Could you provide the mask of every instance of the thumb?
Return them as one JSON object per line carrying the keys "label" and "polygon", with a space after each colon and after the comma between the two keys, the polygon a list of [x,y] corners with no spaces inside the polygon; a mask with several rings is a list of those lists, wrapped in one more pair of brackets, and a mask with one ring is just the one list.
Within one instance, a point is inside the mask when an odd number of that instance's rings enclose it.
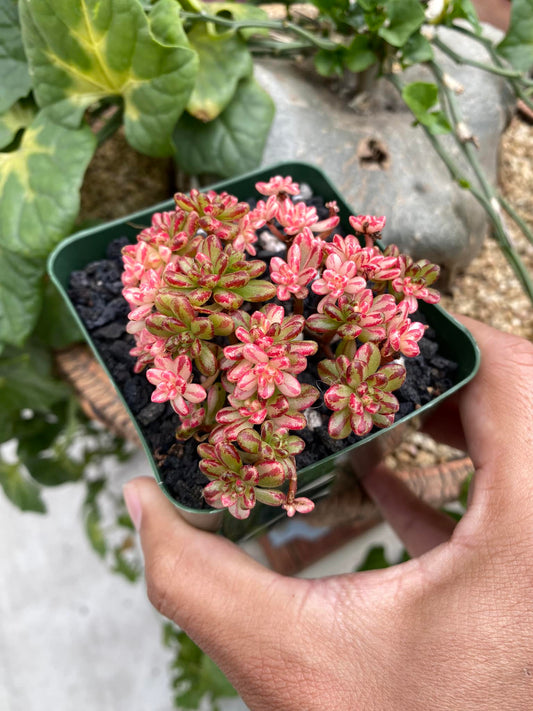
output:
{"label": "thumb", "polygon": [[[131,518],[139,532],[144,557],[148,596],[153,605],[164,615],[174,621],[210,653],[215,653],[211,645],[215,636],[226,651],[231,640],[239,637],[234,633],[241,628],[244,620],[252,624],[257,615],[257,606],[254,602],[259,590],[266,590],[276,582],[286,580],[256,562],[230,541],[214,534],[201,531],[191,526],[181,518],[176,508],[163,494],[153,479],[142,477],[125,484],[124,496]],[[268,619],[268,598],[262,601],[261,617]]]}

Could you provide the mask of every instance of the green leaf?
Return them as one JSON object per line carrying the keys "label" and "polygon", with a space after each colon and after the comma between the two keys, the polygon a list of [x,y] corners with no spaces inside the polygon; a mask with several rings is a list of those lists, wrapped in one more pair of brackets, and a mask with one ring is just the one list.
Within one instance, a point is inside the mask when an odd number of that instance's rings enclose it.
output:
{"label": "green leaf", "polygon": [[447,7],[445,6],[442,13],[432,21],[432,24],[443,24],[452,25],[454,20],[459,19],[465,20],[471,24],[476,34],[482,34],[482,28],[474,4],[469,0],[452,0]]}
{"label": "green leaf", "polygon": [[61,449],[58,451],[53,450],[49,453],[41,453],[37,455],[26,455],[23,449],[19,447],[19,454],[29,473],[35,481],[44,486],[51,487],[58,486],[66,483],[79,481],[83,475],[84,466],[80,462],[76,462],[68,456],[67,452]]}
{"label": "green leaf", "polygon": [[375,546],[370,549],[364,559],[358,567],[357,572],[381,569],[389,567],[391,565],[386,556],[384,546],[381,545]]}
{"label": "green leaf", "polygon": [[[340,12],[345,13],[349,11],[350,5],[349,0],[312,0],[312,4],[318,8],[324,14],[336,12]],[[357,3],[364,7],[366,2],[359,2]]]}
{"label": "green leaf", "polygon": [[[244,22],[248,21],[252,22],[257,21],[261,22],[269,19],[268,14],[260,8],[247,3],[227,2],[210,2],[202,6],[204,10],[213,15],[231,16],[233,20],[240,22]],[[252,36],[260,34],[268,35],[268,29],[260,28],[244,28],[237,31],[244,39],[248,39]]]}
{"label": "green leaf", "polygon": [[414,64],[426,62],[432,60],[434,56],[433,49],[429,41],[420,34],[414,34],[406,42],[402,49],[402,58],[404,66],[409,66]]}
{"label": "green leaf", "polygon": [[2,409],[0,409],[0,444],[10,440],[14,437],[13,422],[13,413]]}
{"label": "green leaf", "polygon": [[402,92],[402,96],[406,104],[410,108],[418,122],[428,127],[432,134],[440,134],[449,133],[451,129],[450,125],[444,113],[439,110],[430,111],[437,104],[438,98],[438,88],[435,84],[423,82],[414,82],[404,86]]}
{"label": "green leaf", "polygon": [[116,547],[113,551],[114,564],[112,569],[112,571],[121,575],[131,582],[135,582],[139,577],[141,573],[141,567],[137,564],[129,560],[124,554],[120,547]]}
{"label": "green leaf", "polygon": [[178,123],[174,136],[176,147],[176,159],[182,169],[191,174],[210,173],[226,177],[253,170],[260,162],[274,113],[274,105],[272,99],[257,83],[253,78],[241,82],[231,103],[225,111],[215,120],[205,124],[186,113]]}
{"label": "green leaf", "polygon": [[24,413],[19,413],[14,417],[12,416],[14,436],[18,442],[17,452],[20,459],[27,457],[35,457],[42,451],[50,448],[65,426],[65,416],[66,402],[61,402],[59,407],[55,407],[44,416],[40,413],[34,413],[32,417]]}
{"label": "green leaf", "polygon": [[351,72],[362,72],[374,64],[378,58],[375,52],[371,49],[370,42],[370,38],[366,35],[356,35],[344,54],[344,64]]}
{"label": "green leaf", "polygon": [[409,37],[423,25],[425,20],[425,15],[420,2],[417,0],[385,0],[384,5],[388,18],[388,22],[379,28],[378,34],[390,44],[396,47],[401,47],[405,44]]}
{"label": "green leaf", "polygon": [[60,293],[51,281],[47,281],[44,290],[44,298],[40,315],[34,332],[41,342],[55,349],[60,349],[84,339],[78,326]]}
{"label": "green leaf", "polygon": [[[358,0],[358,3],[365,12],[373,12],[376,8],[378,4],[378,0]],[[327,0],[325,0],[325,4],[327,4]]]}
{"label": "green leaf", "polygon": [[176,653],[176,658],[172,665],[173,673],[173,686],[177,689],[176,704],[180,709],[198,709],[202,700],[206,696],[213,706],[221,698],[233,697],[238,694],[225,676],[211,659],[183,632],[179,631],[171,624],[165,624],[163,632],[163,638],[165,645],[173,649]]}
{"label": "green leaf", "polygon": [[85,170],[93,154],[96,144],[96,139],[87,127],[77,130],[69,130],[48,120],[40,113],[24,133],[19,149],[11,152],[0,154],[0,233],[2,246],[11,251],[29,257],[46,257],[53,247],[70,232],[79,211],[79,191]]}
{"label": "green leaf", "polygon": [[0,0],[0,74],[2,85],[2,90],[0,94],[0,114],[5,112],[19,99],[28,95],[31,89],[31,81],[21,36],[17,4],[11,0]]}
{"label": "green leaf", "polygon": [[70,430],[72,411],[71,401],[64,400],[44,415],[34,413],[33,417],[21,416],[15,421],[14,434],[18,441],[17,454],[34,480],[45,486],[56,486],[69,482],[77,481],[83,476],[84,464],[79,458],[74,458],[70,449],[75,432]]}
{"label": "green leaf", "polygon": [[172,154],[171,136],[174,125],[184,109],[194,84],[197,67],[196,53],[187,45],[183,32],[163,32],[162,26],[180,25],[179,6],[174,0],[159,0],[150,14],[150,23],[138,0],[72,0],[55,4],[51,11],[49,0],[20,0],[23,38],[34,79],[36,99],[53,120],[71,128],[79,127],[85,108],[106,97],[122,97],[124,104],[124,122],[126,138],[135,149],[152,156],[163,156]]}
{"label": "green leaf", "polygon": [[344,69],[344,55],[342,49],[334,50],[333,51],[320,49],[314,56],[314,65],[317,72],[322,76],[328,77],[335,76],[342,76]]}
{"label": "green leaf", "polygon": [[474,472],[472,471],[467,477],[462,484],[461,489],[459,495],[459,502],[465,511],[466,511],[468,504],[468,499],[470,488],[472,481]]}
{"label": "green leaf", "polygon": [[49,356],[47,352],[40,349],[32,349],[25,352],[18,352],[7,351],[0,359],[0,410],[16,412],[26,408],[38,411],[47,410],[60,400],[68,396],[70,391],[64,383],[51,377]]}
{"label": "green leaf", "polygon": [[27,478],[19,464],[10,464],[0,461],[0,483],[6,496],[19,508],[24,511],[31,511],[39,513],[46,513],[46,508],[41,496],[39,487],[32,481]]}
{"label": "green leaf", "polygon": [[187,111],[195,117],[206,122],[213,120],[229,105],[233,98],[240,80],[251,75],[253,71],[253,61],[245,41],[237,34],[228,35],[224,34],[219,35],[210,33],[204,24],[196,24],[188,35],[189,41],[199,56],[199,69],[195,85],[187,105]]}
{"label": "green leaf", "polygon": [[25,128],[32,122],[35,112],[33,108],[24,106],[21,102],[17,102],[7,111],[0,115],[0,149],[4,148],[11,143],[20,129]]}
{"label": "green leaf", "polygon": [[504,56],[512,65],[516,70],[524,72],[528,72],[533,65],[533,0],[514,0],[511,4],[511,16],[510,25],[504,38],[497,48],[500,54]]}
{"label": "green leaf", "polygon": [[[22,346],[24,342],[34,327],[41,309],[45,264],[43,259],[32,259],[16,254],[0,246],[0,341],[11,345]],[[2,238],[0,235],[0,245]]]}
{"label": "green leaf", "polygon": [[370,549],[362,563],[358,567],[357,572],[381,569],[385,568],[405,562],[410,558],[406,550],[403,551],[397,560],[391,561],[387,558],[384,547],[381,545],[375,546]]}
{"label": "green leaf", "polygon": [[99,556],[103,558],[107,552],[107,544],[101,524],[101,520],[99,512],[97,508],[93,507],[86,510],[84,522],[87,536],[92,547]]}
{"label": "green leaf", "polygon": [[86,481],[87,490],[85,499],[84,506],[90,508],[96,505],[98,497],[105,489],[107,482],[106,478],[102,477],[97,479]]}

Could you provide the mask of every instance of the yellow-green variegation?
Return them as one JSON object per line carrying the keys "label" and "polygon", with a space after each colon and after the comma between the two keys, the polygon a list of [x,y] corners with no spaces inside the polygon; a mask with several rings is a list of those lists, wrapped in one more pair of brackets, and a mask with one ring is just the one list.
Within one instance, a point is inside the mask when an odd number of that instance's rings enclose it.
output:
{"label": "yellow-green variegation", "polygon": [[175,124],[185,107],[196,78],[197,58],[182,29],[178,4],[173,0],[159,0],[147,16],[139,0],[20,0],[20,7],[23,38],[33,80],[36,101],[52,120],[72,129],[78,127],[87,108],[106,97],[119,97],[124,104],[124,127],[128,142],[137,150],[152,156],[163,156],[172,154],[171,134]]}

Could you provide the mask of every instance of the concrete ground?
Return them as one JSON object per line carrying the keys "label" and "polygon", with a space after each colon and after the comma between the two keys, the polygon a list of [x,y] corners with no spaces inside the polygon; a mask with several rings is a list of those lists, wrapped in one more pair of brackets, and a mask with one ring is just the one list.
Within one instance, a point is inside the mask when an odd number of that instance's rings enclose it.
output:
{"label": "concrete ground", "polygon": [[[74,484],[46,490],[47,516],[20,512],[0,493],[0,711],[172,711],[173,705],[168,683],[169,652],[161,644],[161,620],[146,598],[143,582],[131,584],[121,577],[110,573],[88,544],[80,513],[84,492],[82,485]],[[303,572],[311,577],[352,571],[369,543],[385,539],[393,549],[398,545],[384,527],[379,527]],[[126,479],[149,471],[140,451],[125,465],[114,465],[112,475],[118,486]],[[239,711],[246,708],[239,699],[222,704],[223,711]],[[245,546],[256,559],[263,557],[256,543]]]}

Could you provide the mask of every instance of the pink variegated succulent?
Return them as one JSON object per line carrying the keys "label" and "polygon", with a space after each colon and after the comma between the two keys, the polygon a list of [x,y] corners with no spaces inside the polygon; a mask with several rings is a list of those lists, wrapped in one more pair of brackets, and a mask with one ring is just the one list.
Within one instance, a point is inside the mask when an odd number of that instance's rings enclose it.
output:
{"label": "pink variegated succulent", "polygon": [[392,288],[395,294],[402,296],[408,304],[408,310],[410,314],[417,310],[418,299],[419,300],[432,304],[438,303],[440,299],[440,295],[438,291],[429,287],[437,280],[440,272],[438,265],[433,264],[427,260],[419,260],[415,262],[407,255],[400,255],[399,260],[401,271],[400,275],[392,280]]}
{"label": "pink variegated succulent", "polygon": [[396,302],[393,296],[384,294],[375,297],[370,289],[365,289],[351,296],[342,295],[337,302],[324,305],[322,313],[312,314],[306,321],[307,327],[312,331],[323,335],[327,334],[330,339],[336,335],[342,339],[350,339],[354,340],[358,337],[361,342],[372,341],[379,342],[385,340],[387,333],[386,323],[396,314]]}
{"label": "pink variegated succulent", "polygon": [[186,214],[195,216],[197,220],[197,228],[202,230],[209,235],[213,235],[219,239],[231,241],[238,235],[240,219],[250,211],[250,206],[244,202],[239,202],[237,198],[225,192],[219,194],[211,190],[206,193],[202,193],[196,189],[192,189],[189,195],[178,193],[174,196],[177,208],[183,210]]}
{"label": "pink variegated succulent", "polygon": [[204,401],[207,395],[205,389],[200,385],[191,382],[192,366],[190,359],[183,354],[174,359],[165,357],[157,357],[154,363],[155,367],[147,370],[147,379],[156,387],[151,397],[152,401],[159,403],[169,401],[176,413],[183,416],[188,415],[190,410],[190,403],[198,403]]}
{"label": "pink variegated succulent", "polygon": [[[348,218],[355,235],[339,233],[339,209],[336,203],[327,203],[330,217],[320,220],[316,208],[302,201],[299,186],[291,177],[275,176],[256,185],[263,197],[253,209],[230,194],[192,190],[190,195],[175,194],[176,210],[154,214],[151,225],[140,232],[136,244],[124,247],[123,293],[131,308],[127,330],[134,336],[135,372],[143,371],[154,387],[153,402],[168,402],[177,414],[176,437],[181,440],[193,437],[198,441],[199,467],[209,480],[203,492],[208,505],[225,509],[238,518],[247,518],[256,502],[282,507],[288,516],[313,510],[313,501],[297,495],[297,461],[305,441],[291,432],[305,430],[314,407],[319,418],[324,405],[332,411],[327,428],[332,439],[366,435],[374,426],[385,427],[392,423],[399,405],[393,393],[403,383],[406,369],[393,358],[417,356],[425,325],[410,319],[419,299],[435,304],[439,296],[431,286],[438,275],[438,267],[424,260],[414,261],[391,244],[383,253],[375,243],[384,227],[386,218],[363,215]],[[287,250],[268,261],[255,258],[259,232],[268,229]],[[305,378],[311,363],[326,386],[322,393]]]}
{"label": "pink variegated succulent", "polygon": [[399,407],[397,399],[390,392],[402,386],[406,373],[404,366],[398,363],[394,363],[380,367],[381,357],[379,349],[375,344],[369,342],[359,347],[352,361],[343,354],[334,360],[323,360],[319,365],[319,374],[330,387],[324,394],[324,401],[333,412],[328,425],[328,432],[333,439],[343,439],[353,432],[360,437],[369,433],[373,426],[385,427],[393,423],[395,413]]}
{"label": "pink variegated succulent", "polygon": [[267,196],[280,196],[284,198],[287,196],[296,196],[299,194],[300,190],[299,184],[294,182],[290,176],[285,177],[279,176],[274,176],[267,182],[260,181],[256,183],[256,190],[261,194]]}
{"label": "pink variegated succulent", "polygon": [[232,311],[241,307],[245,300],[252,302],[266,301],[274,296],[275,288],[271,282],[257,279],[265,270],[265,264],[260,260],[247,260],[243,251],[235,249],[231,243],[224,247],[218,237],[210,235],[201,242],[194,257],[178,256],[173,264],[169,264],[163,274],[163,281],[170,287],[187,297],[193,307],[197,308],[212,304],[216,308],[220,307]]}
{"label": "pink variegated succulent", "polygon": [[329,232],[339,224],[339,217],[335,214],[321,221],[320,222],[315,206],[308,206],[302,201],[295,203],[287,199],[280,203],[277,214],[277,218],[284,229],[286,235],[290,236],[295,235],[301,232],[306,228],[310,228],[313,232]]}
{"label": "pink variegated succulent", "polygon": [[204,490],[206,501],[215,508],[227,508],[236,518],[243,519],[248,517],[257,500],[268,505],[280,506],[284,503],[285,497],[281,491],[276,490],[284,481],[286,477],[283,466],[277,460],[258,457],[254,463],[245,464],[236,448],[231,443],[225,441],[215,444],[199,444],[198,451],[202,458],[199,465],[202,472],[211,480]]}
{"label": "pink variegated succulent", "polygon": [[296,340],[304,328],[304,317],[296,315],[286,318],[283,307],[271,304],[250,315],[241,312],[241,320],[235,331],[235,336],[243,345],[227,346],[224,350],[227,380],[235,385],[234,396],[242,401],[256,394],[264,401],[278,392],[289,398],[300,396],[301,384],[295,376],[306,368],[307,363],[306,358],[316,352],[318,346],[315,341]]}
{"label": "pink variegated succulent", "polygon": [[409,312],[409,302],[405,300],[398,305],[397,310],[393,318],[388,321],[386,325],[386,336],[381,347],[381,352],[383,359],[389,359],[395,357],[400,353],[407,357],[414,357],[420,354],[420,348],[418,344],[424,333],[427,327],[419,322],[412,322],[408,316]]}
{"label": "pink variegated succulent", "polygon": [[333,303],[338,299],[345,294],[354,295],[366,288],[367,283],[364,277],[360,276],[357,271],[357,265],[351,260],[344,261],[336,254],[330,254],[326,259],[325,268],[322,273],[321,277],[314,282],[311,287],[313,292],[325,296],[320,301],[317,307],[317,312],[322,313],[326,304]]}
{"label": "pink variegated succulent", "polygon": [[369,235],[376,237],[380,235],[385,226],[386,220],[385,216],[380,217],[368,215],[359,215],[349,217],[349,222],[356,234]]}
{"label": "pink variegated succulent", "polygon": [[287,250],[287,262],[276,256],[271,259],[270,266],[270,278],[277,286],[277,298],[281,301],[288,300],[292,295],[298,299],[305,299],[308,294],[307,286],[317,275],[322,259],[324,244],[321,240],[315,237],[309,228],[305,228],[295,238],[292,244]]}

